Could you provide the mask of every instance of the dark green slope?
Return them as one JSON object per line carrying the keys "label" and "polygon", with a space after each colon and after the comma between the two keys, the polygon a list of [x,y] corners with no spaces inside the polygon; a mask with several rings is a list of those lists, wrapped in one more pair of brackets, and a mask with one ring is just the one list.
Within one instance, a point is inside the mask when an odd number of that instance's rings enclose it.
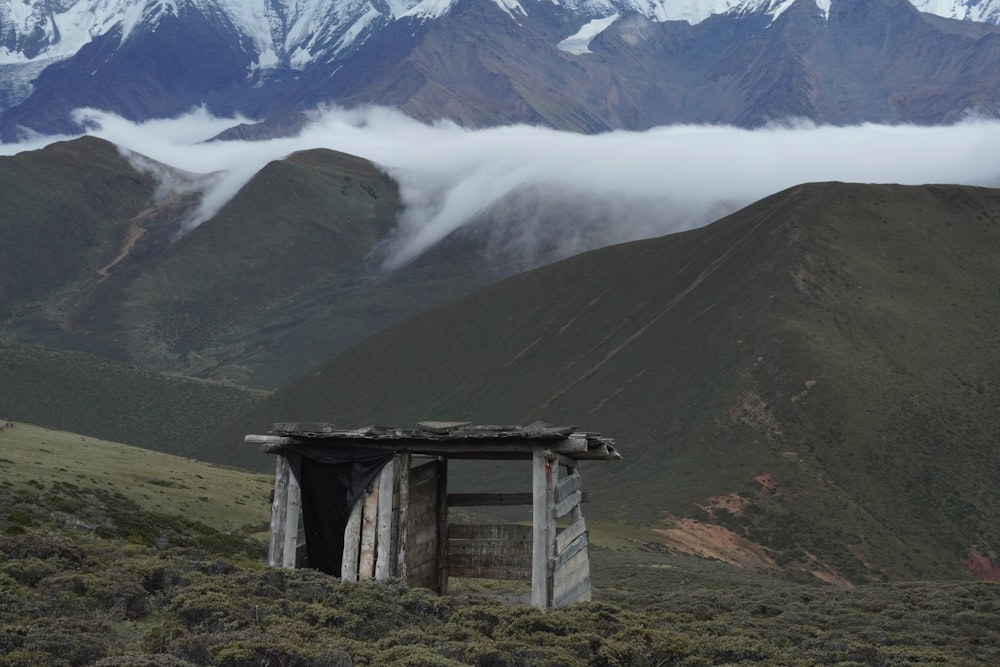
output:
{"label": "dark green slope", "polygon": [[220,421],[245,412],[265,396],[264,392],[162,373],[116,363],[94,355],[13,343],[0,343],[0,418],[40,425],[175,454],[192,455],[195,444]]}
{"label": "dark green slope", "polygon": [[[98,270],[113,259],[124,238],[129,221],[149,205],[155,188],[153,179],[134,170],[112,144],[95,138],[86,137],[72,141],[54,144],[41,150],[0,158],[0,317],[8,316],[17,307],[28,314],[57,320],[66,315],[52,291],[66,289],[79,281],[92,282]],[[46,300],[48,308],[42,311],[36,302]]]}
{"label": "dark green slope", "polygon": [[[272,387],[329,357],[323,340],[301,351],[302,335],[275,341],[275,335],[305,327],[324,329],[324,321],[313,325],[313,308],[322,310],[325,302],[316,300],[317,287],[329,303],[371,271],[367,255],[394,230],[399,204],[395,183],[366,160],[328,150],[303,151],[264,166],[218,214],[177,240],[182,226],[198,202],[196,195],[154,196],[157,183],[134,169],[108,141],[86,138],[0,159],[0,183],[3,187],[0,218],[0,334],[9,339],[100,354],[113,359],[159,369]],[[356,331],[348,323],[347,339],[353,341],[372,331],[369,324]]]}
{"label": "dark green slope", "polygon": [[[271,312],[297,300],[296,293],[319,281],[358,271],[370,250],[394,228],[399,199],[393,182],[367,161],[326,150],[311,150],[268,164],[215,216],[190,233],[143,271],[95,321],[107,322],[106,314],[114,318],[114,328],[123,334],[129,358],[138,363],[193,374],[204,374],[253,384],[259,379],[241,367],[242,356],[270,347],[269,331],[302,323],[274,323]],[[296,350],[285,349],[286,356],[294,357]],[[298,360],[290,358],[285,361],[293,366]]]}
{"label": "dark green slope", "polygon": [[834,184],[803,185],[767,198],[704,229],[598,250],[505,281],[377,334],[267,399],[256,411],[213,439],[213,457],[263,466],[263,457],[240,443],[241,433],[266,431],[271,421],[322,420],[349,426],[373,423],[408,425],[420,419],[446,418],[490,423],[544,421],[577,425],[617,437],[626,460],[585,468],[594,499],[590,513],[663,521],[674,543],[698,551],[705,523],[732,531],[710,533],[781,567],[835,580],[972,576],[961,561],[1000,549],[1000,422],[995,411],[1000,402],[1000,191],[952,186],[907,187]]}

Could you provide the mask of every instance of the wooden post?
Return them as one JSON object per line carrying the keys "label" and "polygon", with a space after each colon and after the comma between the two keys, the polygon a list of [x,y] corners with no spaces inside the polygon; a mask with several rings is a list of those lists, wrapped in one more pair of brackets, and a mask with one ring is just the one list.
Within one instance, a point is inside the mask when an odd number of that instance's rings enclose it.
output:
{"label": "wooden post", "polygon": [[408,577],[407,556],[407,549],[409,522],[409,477],[411,461],[411,454],[405,453],[399,456],[400,462],[399,491],[399,502],[396,576],[406,582]]}
{"label": "wooden post", "polygon": [[532,604],[542,609],[548,608],[551,602],[552,560],[555,528],[553,516],[553,468],[545,450],[536,447],[533,453],[533,464],[532,485],[533,489],[532,512],[533,531],[532,540]]}
{"label": "wooden post", "polygon": [[437,535],[438,543],[437,566],[437,593],[444,596],[447,592],[449,574],[448,565],[448,462],[446,457],[439,457],[437,467]]}
{"label": "wooden post", "polygon": [[270,536],[268,559],[268,565],[272,567],[279,567],[283,564],[284,535],[286,521],[288,480],[291,475],[290,467],[285,456],[278,455],[276,463],[275,485],[273,491],[273,495],[271,511]]}
{"label": "wooden post", "polygon": [[341,577],[343,581],[358,581],[358,564],[360,545],[360,533],[364,499],[359,497],[352,508],[344,534],[344,547],[342,560]]}
{"label": "wooden post", "polygon": [[287,492],[285,506],[282,565],[285,568],[294,568],[296,563],[297,547],[300,508],[301,500],[301,490],[297,479],[288,465],[288,473]]}
{"label": "wooden post", "polygon": [[371,579],[374,575],[376,538],[378,504],[379,498],[374,483],[367,488],[365,493],[363,507],[362,525],[358,574],[359,579]]}
{"label": "wooden post", "polygon": [[395,457],[382,468],[378,478],[378,494],[379,498],[378,511],[377,542],[377,551],[375,565],[375,580],[387,580],[392,574],[392,524],[394,481]]}

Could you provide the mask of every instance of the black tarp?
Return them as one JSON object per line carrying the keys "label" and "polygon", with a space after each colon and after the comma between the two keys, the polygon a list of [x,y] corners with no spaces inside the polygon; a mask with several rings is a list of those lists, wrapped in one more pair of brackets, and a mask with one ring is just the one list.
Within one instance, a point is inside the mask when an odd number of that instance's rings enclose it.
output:
{"label": "black tarp", "polygon": [[303,444],[284,446],[282,453],[288,458],[292,471],[300,485],[308,567],[340,577],[344,545],[344,532],[352,508],[367,486],[372,483],[384,465],[395,455],[383,450]]}

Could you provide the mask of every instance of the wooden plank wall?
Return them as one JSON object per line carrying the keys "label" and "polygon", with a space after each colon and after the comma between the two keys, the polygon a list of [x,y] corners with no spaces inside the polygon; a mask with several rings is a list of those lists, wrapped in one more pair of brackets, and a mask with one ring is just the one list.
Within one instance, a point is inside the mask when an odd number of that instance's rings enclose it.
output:
{"label": "wooden plank wall", "polygon": [[278,456],[276,463],[276,476],[272,502],[268,559],[269,566],[273,567],[294,568],[297,563],[300,543],[305,543],[301,528],[301,492],[297,481],[285,456]]}
{"label": "wooden plank wall", "polygon": [[531,580],[532,526],[509,524],[451,524],[448,530],[448,572],[450,576],[507,580]]}
{"label": "wooden plank wall", "polygon": [[553,520],[558,520],[568,515],[570,524],[556,534],[552,574],[552,592],[549,605],[555,608],[578,601],[590,601],[591,590],[588,535],[581,507],[583,498],[581,490],[582,483],[576,461],[561,458],[560,463],[567,470],[554,485],[554,499]]}
{"label": "wooden plank wall", "polygon": [[437,459],[409,470],[409,505],[407,515],[406,572],[407,583],[412,586],[427,588],[435,592],[439,592],[439,483],[443,482],[441,474],[441,464]]}
{"label": "wooden plank wall", "polygon": [[394,574],[394,530],[393,518],[396,513],[394,488],[396,461],[390,461],[362,494],[352,509],[345,531],[341,573],[341,578],[346,581],[355,581],[373,578],[384,581]]}

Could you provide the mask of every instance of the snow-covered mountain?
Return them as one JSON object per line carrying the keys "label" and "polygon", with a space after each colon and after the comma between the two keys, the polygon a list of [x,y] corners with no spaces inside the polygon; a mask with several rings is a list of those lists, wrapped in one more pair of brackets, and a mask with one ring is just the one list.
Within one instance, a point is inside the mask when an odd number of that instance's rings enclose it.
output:
{"label": "snow-covered mountain", "polygon": [[[921,60],[899,63],[903,50],[934,44],[946,51],[922,56],[939,60],[959,52],[973,71],[992,54],[1000,20],[1000,0],[535,0],[149,0],[0,0],[0,136],[10,140],[21,127],[46,132],[68,129],[71,109],[91,105],[137,119],[176,113],[202,103],[217,111],[267,117],[328,102],[391,104],[422,118],[447,117],[472,125],[525,120],[590,131],[680,121],[756,123],[796,114],[832,122],[920,120],[921,113],[900,110],[944,83],[919,74]],[[898,112],[854,100],[830,100],[831,109],[822,109],[826,82],[840,81],[846,74],[823,74],[838,47],[831,41],[892,25],[868,79],[882,67],[912,70],[912,90],[887,79],[875,86],[894,98]],[[785,81],[784,90],[801,99],[787,106],[777,98],[773,110],[733,109],[732,88],[748,77],[774,94],[793,69],[803,79]],[[957,79],[961,108],[948,108],[943,100],[923,120],[938,121],[967,112],[994,113],[995,99],[965,72]],[[919,44],[904,45],[911,30],[926,32]],[[950,20],[947,27],[922,18],[920,12]],[[713,111],[700,98],[714,95],[721,104]],[[902,39],[895,54],[886,51],[892,39]],[[770,69],[754,73],[763,54]],[[870,46],[859,36],[861,51]]]}
{"label": "snow-covered mountain", "polygon": [[[251,41],[256,55],[255,65],[263,68],[285,65],[303,67],[319,54],[335,57],[365,34],[387,22],[407,17],[438,18],[446,14],[458,0],[345,0],[334,2],[315,0],[148,0],[142,4],[129,0],[0,0],[0,65],[59,60],[70,57],[94,39],[115,31],[121,41],[127,40],[140,25],[152,29],[166,16],[176,16],[182,4],[229,24]],[[695,25],[714,15],[742,15],[758,13],[777,17],[797,0],[572,0],[551,2],[589,20],[634,12],[658,22],[682,20]],[[911,0],[916,9],[946,18],[1000,24],[1000,0]],[[529,16],[519,0],[491,0],[511,16]],[[816,0],[816,4],[825,14],[829,11],[831,0]]]}

